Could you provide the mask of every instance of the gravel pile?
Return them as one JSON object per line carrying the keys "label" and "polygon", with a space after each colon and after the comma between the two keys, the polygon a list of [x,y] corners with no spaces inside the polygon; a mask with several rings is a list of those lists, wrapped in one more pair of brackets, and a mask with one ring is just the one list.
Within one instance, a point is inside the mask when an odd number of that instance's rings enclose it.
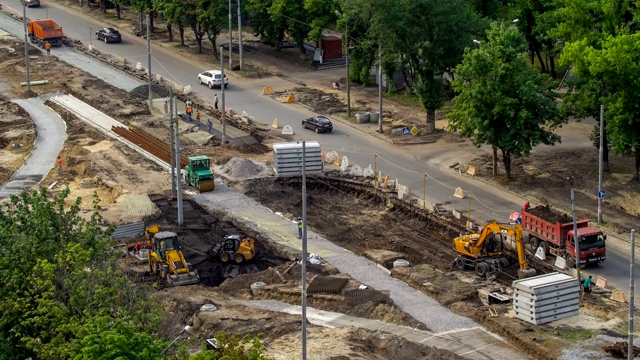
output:
{"label": "gravel pile", "polygon": [[[154,94],[154,98],[161,98],[168,97],[169,93],[168,89],[162,86],[156,84],[152,84],[152,93]],[[142,85],[136,87],[130,91],[131,94],[147,99],[148,97],[148,84]]]}
{"label": "gravel pile", "polygon": [[236,156],[229,160],[225,165],[221,167],[221,172],[233,178],[246,178],[253,177],[259,175],[265,171],[265,166],[260,164],[255,163],[250,160],[240,157]]}

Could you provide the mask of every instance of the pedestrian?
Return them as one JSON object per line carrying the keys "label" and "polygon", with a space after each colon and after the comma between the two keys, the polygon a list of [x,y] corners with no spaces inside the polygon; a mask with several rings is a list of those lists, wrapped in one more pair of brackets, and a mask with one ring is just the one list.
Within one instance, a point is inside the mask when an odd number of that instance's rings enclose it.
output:
{"label": "pedestrian", "polygon": [[215,110],[218,110],[218,97],[217,92],[214,96],[214,104]]}
{"label": "pedestrian", "polygon": [[207,129],[209,134],[211,134],[212,126],[211,118],[210,120],[209,118],[207,125]]}
{"label": "pedestrian", "polygon": [[530,202],[528,201],[524,204],[523,209],[523,210],[528,211],[530,208]]}
{"label": "pedestrian", "polygon": [[219,121],[220,121],[220,125],[222,125],[223,120],[222,116],[220,116]]}
{"label": "pedestrian", "polygon": [[186,111],[187,117],[189,121],[192,121],[192,105],[190,104],[186,106]]}
{"label": "pedestrian", "polygon": [[201,123],[201,114],[199,110],[197,110],[196,116],[198,128],[200,127]]}
{"label": "pedestrian", "polygon": [[141,243],[140,241],[136,243],[133,249],[133,253],[134,255],[138,255],[140,250],[142,247],[142,241]]}
{"label": "pedestrian", "polygon": [[303,222],[301,218],[302,217],[298,217],[298,239],[302,239],[303,231]]}
{"label": "pedestrian", "polygon": [[50,55],[50,51],[51,47],[50,43],[47,41],[46,41],[44,46],[46,51],[47,55]]}
{"label": "pedestrian", "polygon": [[62,170],[63,160],[61,156],[59,156],[57,161],[58,171],[58,175],[62,176]]}
{"label": "pedestrian", "polygon": [[168,114],[168,101],[165,101],[164,104],[164,113],[167,114]]}
{"label": "pedestrian", "polygon": [[593,280],[592,282],[592,277],[591,275],[583,281],[583,288],[585,293],[590,293],[592,292]]}

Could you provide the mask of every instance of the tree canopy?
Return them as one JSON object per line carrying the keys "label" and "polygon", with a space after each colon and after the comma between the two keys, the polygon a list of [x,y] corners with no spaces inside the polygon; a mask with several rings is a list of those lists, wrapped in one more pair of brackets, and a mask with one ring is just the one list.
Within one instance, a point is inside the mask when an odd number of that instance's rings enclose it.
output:
{"label": "tree canopy", "polygon": [[47,359],[110,359],[119,358],[138,359],[161,358],[160,352],[167,344],[153,337],[161,320],[158,305],[149,299],[141,289],[132,286],[131,281],[117,266],[115,253],[109,250],[108,233],[103,231],[97,205],[90,219],[84,220],[80,215],[80,198],[67,207],[68,189],[54,196],[43,189],[39,192],[24,192],[0,208],[0,281],[3,285],[0,289],[0,359],[32,358]]}
{"label": "tree canopy", "polygon": [[539,72],[528,63],[525,53],[527,45],[523,35],[514,25],[509,26],[495,21],[487,32],[488,41],[473,49],[467,49],[462,63],[453,70],[455,77],[452,85],[458,96],[453,99],[452,111],[448,115],[450,129],[470,138],[477,147],[486,144],[501,150],[505,169],[505,177],[509,180],[511,157],[528,156],[532,148],[540,144],[552,145],[560,141],[560,137],[552,131],[562,123],[552,91],[554,84],[548,76]]}

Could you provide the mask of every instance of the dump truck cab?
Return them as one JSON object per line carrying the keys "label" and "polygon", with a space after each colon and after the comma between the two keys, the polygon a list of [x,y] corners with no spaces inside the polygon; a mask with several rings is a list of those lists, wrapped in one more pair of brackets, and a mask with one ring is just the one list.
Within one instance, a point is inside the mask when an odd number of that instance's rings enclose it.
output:
{"label": "dump truck cab", "polygon": [[199,192],[213,191],[215,187],[213,174],[210,168],[210,158],[207,156],[194,156],[188,158],[188,163],[185,167],[185,180],[188,185],[198,189]]}
{"label": "dump truck cab", "polygon": [[153,243],[151,249],[148,253],[149,264],[151,273],[157,274],[161,277],[166,279],[171,285],[183,285],[196,283],[200,280],[197,270],[193,269],[192,265],[186,262],[179,243],[177,234],[173,232],[163,231],[156,233],[153,237]]}

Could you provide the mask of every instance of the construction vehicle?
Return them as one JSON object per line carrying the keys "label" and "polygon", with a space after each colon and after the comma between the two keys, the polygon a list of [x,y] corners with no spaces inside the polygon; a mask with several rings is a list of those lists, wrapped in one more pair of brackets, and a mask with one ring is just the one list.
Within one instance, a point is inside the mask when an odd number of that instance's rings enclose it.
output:
{"label": "construction vehicle", "polygon": [[255,248],[254,239],[250,237],[244,237],[240,235],[229,235],[224,238],[223,243],[215,245],[210,251],[210,255],[219,258],[221,262],[226,263],[232,260],[239,264],[252,259],[255,255]]}
{"label": "construction vehicle", "polygon": [[185,180],[188,185],[196,188],[200,192],[213,191],[215,187],[213,174],[210,169],[210,158],[206,156],[194,156],[188,158],[188,163],[185,167]]}
{"label": "construction vehicle", "polygon": [[158,226],[157,231],[153,236],[153,240],[151,248],[148,252],[148,258],[151,274],[157,274],[162,278],[166,279],[169,284],[176,285],[184,285],[198,283],[200,280],[197,270],[193,269],[192,265],[186,262],[179,243],[178,238],[176,233],[167,231],[160,231]]}
{"label": "construction vehicle", "polygon": [[62,27],[50,19],[39,19],[35,20],[30,20],[27,25],[28,35],[31,42],[38,45],[42,48],[44,48],[47,42],[52,46],[62,46],[63,32]]}
{"label": "construction vehicle", "polygon": [[[539,247],[543,247],[543,253],[565,258],[568,267],[575,267],[576,257],[573,226],[573,219],[567,215],[554,211],[548,205],[537,207],[522,211],[522,227],[528,234],[528,241],[533,252],[537,251]],[[601,264],[606,258],[606,236],[601,230],[589,226],[589,219],[576,220],[576,224],[579,240],[579,255],[581,267],[592,263]]]}
{"label": "construction vehicle", "polygon": [[517,223],[514,228],[493,222],[486,225],[479,234],[468,234],[455,238],[453,242],[453,247],[458,255],[452,266],[459,269],[473,268],[478,276],[483,277],[492,272],[505,270],[510,264],[509,259],[505,257],[508,251],[505,245],[510,241],[515,242],[515,247],[518,257],[520,268],[518,272],[519,279],[535,275],[535,270],[529,268],[524,249],[522,227]]}

